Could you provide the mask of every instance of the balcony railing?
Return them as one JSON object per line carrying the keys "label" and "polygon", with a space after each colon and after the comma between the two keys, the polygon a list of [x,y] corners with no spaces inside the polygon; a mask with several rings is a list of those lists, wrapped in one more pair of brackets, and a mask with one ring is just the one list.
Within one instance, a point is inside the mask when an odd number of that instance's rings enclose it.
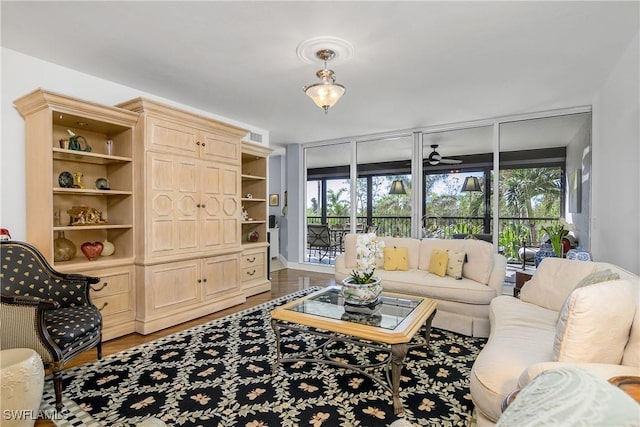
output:
{"label": "balcony railing", "polygon": [[[539,228],[543,225],[558,220],[558,218],[542,217],[528,218],[504,217],[499,220],[500,231],[499,236],[499,244],[500,250],[510,262],[519,262],[518,252],[524,242],[527,247],[538,246],[540,237]],[[492,234],[492,229],[485,233],[484,226],[485,222],[492,224],[491,218],[487,220],[483,217],[439,216],[425,216],[422,221],[422,237],[452,238],[454,234]],[[366,231],[368,224],[377,227],[376,233],[381,236],[392,236],[407,237],[411,236],[411,218],[407,216],[374,216],[367,224],[367,217],[358,216],[356,231],[361,232]],[[332,228],[350,230],[350,217],[344,216],[327,216],[324,221],[318,216],[307,216],[307,224],[326,223]]]}

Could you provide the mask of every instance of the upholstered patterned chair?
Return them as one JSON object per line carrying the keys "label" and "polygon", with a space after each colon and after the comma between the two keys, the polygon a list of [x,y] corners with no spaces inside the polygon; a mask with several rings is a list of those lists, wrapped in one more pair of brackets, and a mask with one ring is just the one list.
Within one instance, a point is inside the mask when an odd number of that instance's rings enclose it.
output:
{"label": "upholstered patterned chair", "polygon": [[65,274],[54,271],[38,250],[26,243],[14,241],[1,241],[0,246],[1,269],[0,274],[1,297],[0,314],[0,344],[2,349],[19,348],[31,348],[39,354],[45,366],[51,369],[56,397],[56,408],[62,409],[62,370],[66,362],[90,348],[97,347],[98,358],[101,359],[102,317],[97,307],[91,303],[89,295],[90,285],[98,283],[98,278],[75,274]]}

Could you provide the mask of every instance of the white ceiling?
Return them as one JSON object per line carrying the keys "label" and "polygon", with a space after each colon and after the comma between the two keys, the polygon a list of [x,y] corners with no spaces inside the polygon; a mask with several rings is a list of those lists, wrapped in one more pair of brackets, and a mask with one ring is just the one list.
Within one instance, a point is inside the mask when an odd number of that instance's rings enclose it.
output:
{"label": "white ceiling", "polygon": [[[323,140],[588,104],[638,29],[639,2],[312,2],[22,2],[2,1],[2,46],[207,111],[269,130],[272,145]],[[352,59],[329,64],[336,74],[336,81],[346,86],[347,93],[326,116],[303,94],[302,86],[316,82],[317,65],[306,63],[295,54],[298,43],[316,36],[333,36],[347,40],[355,47]]]}

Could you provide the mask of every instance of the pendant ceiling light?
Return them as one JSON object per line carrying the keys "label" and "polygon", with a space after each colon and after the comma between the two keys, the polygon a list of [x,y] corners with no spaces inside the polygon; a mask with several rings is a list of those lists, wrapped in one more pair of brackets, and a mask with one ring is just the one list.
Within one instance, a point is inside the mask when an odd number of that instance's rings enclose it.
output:
{"label": "pendant ceiling light", "polygon": [[335,55],[335,51],[328,49],[323,49],[315,53],[317,57],[324,61],[324,68],[316,73],[317,77],[321,79],[321,83],[314,84],[304,87],[304,91],[313,101],[316,105],[324,110],[326,115],[329,108],[334,106],[343,95],[346,89],[343,85],[336,84],[333,70],[327,69],[327,61],[331,60]]}

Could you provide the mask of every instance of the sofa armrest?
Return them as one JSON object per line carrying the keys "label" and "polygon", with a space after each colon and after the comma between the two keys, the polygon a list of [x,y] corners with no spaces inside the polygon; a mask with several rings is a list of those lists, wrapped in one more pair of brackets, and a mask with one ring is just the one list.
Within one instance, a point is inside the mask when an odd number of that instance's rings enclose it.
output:
{"label": "sofa armrest", "polygon": [[506,271],[507,261],[506,257],[501,254],[496,253],[493,257],[493,265],[491,273],[489,279],[488,286],[495,290],[497,295],[501,295],[506,275]]}
{"label": "sofa armrest", "polygon": [[606,380],[616,376],[640,376],[640,367],[621,365],[597,363],[554,362],[540,362],[532,365],[523,371],[518,380],[518,388],[522,389],[526,385],[541,372],[566,367],[578,367],[594,374]]}

